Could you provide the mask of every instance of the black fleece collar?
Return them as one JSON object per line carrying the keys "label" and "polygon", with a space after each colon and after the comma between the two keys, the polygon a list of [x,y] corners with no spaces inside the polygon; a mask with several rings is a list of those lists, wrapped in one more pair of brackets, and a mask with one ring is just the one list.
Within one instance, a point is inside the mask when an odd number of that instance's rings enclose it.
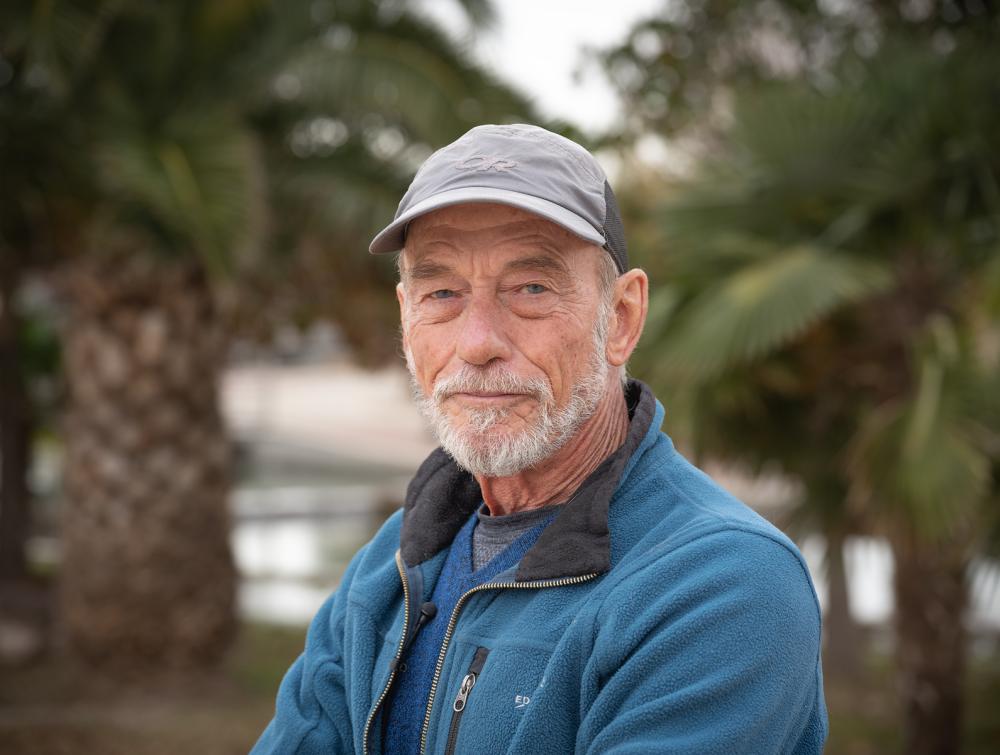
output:
{"label": "black fleece collar", "polygon": [[[631,420],[625,442],[591,473],[521,561],[516,576],[517,582],[569,577],[606,572],[610,567],[610,546],[608,526],[608,507],[626,464],[647,433],[655,412],[655,400],[650,389],[640,381],[629,380],[624,390]],[[401,535],[401,554],[406,565],[414,566],[427,560],[450,545],[455,535],[483,499],[478,482],[460,467],[439,447],[425,460],[408,486]]]}

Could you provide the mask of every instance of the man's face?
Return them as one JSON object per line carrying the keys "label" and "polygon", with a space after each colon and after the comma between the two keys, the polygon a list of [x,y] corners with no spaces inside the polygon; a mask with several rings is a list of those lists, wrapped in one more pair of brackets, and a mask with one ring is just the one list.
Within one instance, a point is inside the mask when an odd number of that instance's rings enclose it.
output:
{"label": "man's face", "polygon": [[445,208],[416,219],[410,228],[402,262],[402,280],[399,287],[404,346],[418,400],[444,448],[464,467],[476,474],[493,477],[513,475],[550,457],[590,417],[608,387],[609,373],[604,353],[608,314],[599,271],[605,252],[549,222],[522,210],[494,204],[468,204]]}

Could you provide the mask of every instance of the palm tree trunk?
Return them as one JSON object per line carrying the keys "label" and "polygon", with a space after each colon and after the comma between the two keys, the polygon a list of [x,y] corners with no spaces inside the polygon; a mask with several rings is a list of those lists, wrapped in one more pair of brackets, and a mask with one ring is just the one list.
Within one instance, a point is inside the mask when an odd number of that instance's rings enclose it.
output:
{"label": "palm tree trunk", "polygon": [[28,533],[30,494],[27,478],[30,461],[32,429],[32,410],[19,357],[18,338],[20,325],[12,303],[17,284],[16,279],[8,269],[0,272],[0,579],[15,580],[24,577],[27,572],[25,545]]}
{"label": "palm tree trunk", "polygon": [[61,609],[70,645],[86,658],[105,665],[139,668],[208,663],[218,659],[233,635],[235,574],[229,543],[228,494],[231,452],[218,409],[217,386],[225,340],[206,276],[196,269],[132,262],[73,268],[67,281],[75,310],[64,335],[64,361],[70,404],[66,425],[65,504],[62,533]]}
{"label": "palm tree trunk", "polygon": [[895,570],[896,627],[898,683],[904,709],[903,751],[909,755],[955,755],[961,751],[961,730],[966,637],[964,619],[968,599],[965,560],[946,546],[937,547],[896,542],[894,546]]}
{"label": "palm tree trunk", "polygon": [[827,543],[826,568],[828,595],[824,627],[825,640],[824,669],[827,674],[849,680],[857,677],[863,665],[865,646],[860,628],[850,612],[849,587],[844,556],[845,536],[843,530],[831,528],[825,533]]}

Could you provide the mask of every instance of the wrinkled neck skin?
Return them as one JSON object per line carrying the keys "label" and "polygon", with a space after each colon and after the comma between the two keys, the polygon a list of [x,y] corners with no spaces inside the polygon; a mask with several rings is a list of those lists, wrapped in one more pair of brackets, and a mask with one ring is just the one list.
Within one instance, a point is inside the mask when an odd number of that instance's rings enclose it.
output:
{"label": "wrinkled neck skin", "polygon": [[554,455],[541,464],[512,476],[495,478],[477,476],[484,500],[492,516],[496,516],[535,509],[567,501],[590,474],[625,441],[629,423],[627,406],[616,375],[609,378],[609,387],[594,413],[580,428]]}

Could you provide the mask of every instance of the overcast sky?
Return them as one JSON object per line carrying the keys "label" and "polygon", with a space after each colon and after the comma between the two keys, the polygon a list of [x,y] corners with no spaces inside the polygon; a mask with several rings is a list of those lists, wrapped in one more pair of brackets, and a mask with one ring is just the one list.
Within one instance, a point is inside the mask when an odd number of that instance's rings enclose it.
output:
{"label": "overcast sky", "polygon": [[[654,14],[664,5],[665,0],[616,0],[612,2],[589,0],[496,0],[495,5],[499,18],[497,28],[479,37],[475,44],[475,54],[502,78],[517,86],[535,101],[544,116],[565,118],[589,133],[605,128],[615,122],[618,116],[617,104],[597,64],[583,54],[586,47],[607,47],[622,40],[635,21]],[[455,0],[423,0],[423,8],[459,36],[466,30]],[[573,75],[575,69],[582,69],[583,76],[577,81]]]}

